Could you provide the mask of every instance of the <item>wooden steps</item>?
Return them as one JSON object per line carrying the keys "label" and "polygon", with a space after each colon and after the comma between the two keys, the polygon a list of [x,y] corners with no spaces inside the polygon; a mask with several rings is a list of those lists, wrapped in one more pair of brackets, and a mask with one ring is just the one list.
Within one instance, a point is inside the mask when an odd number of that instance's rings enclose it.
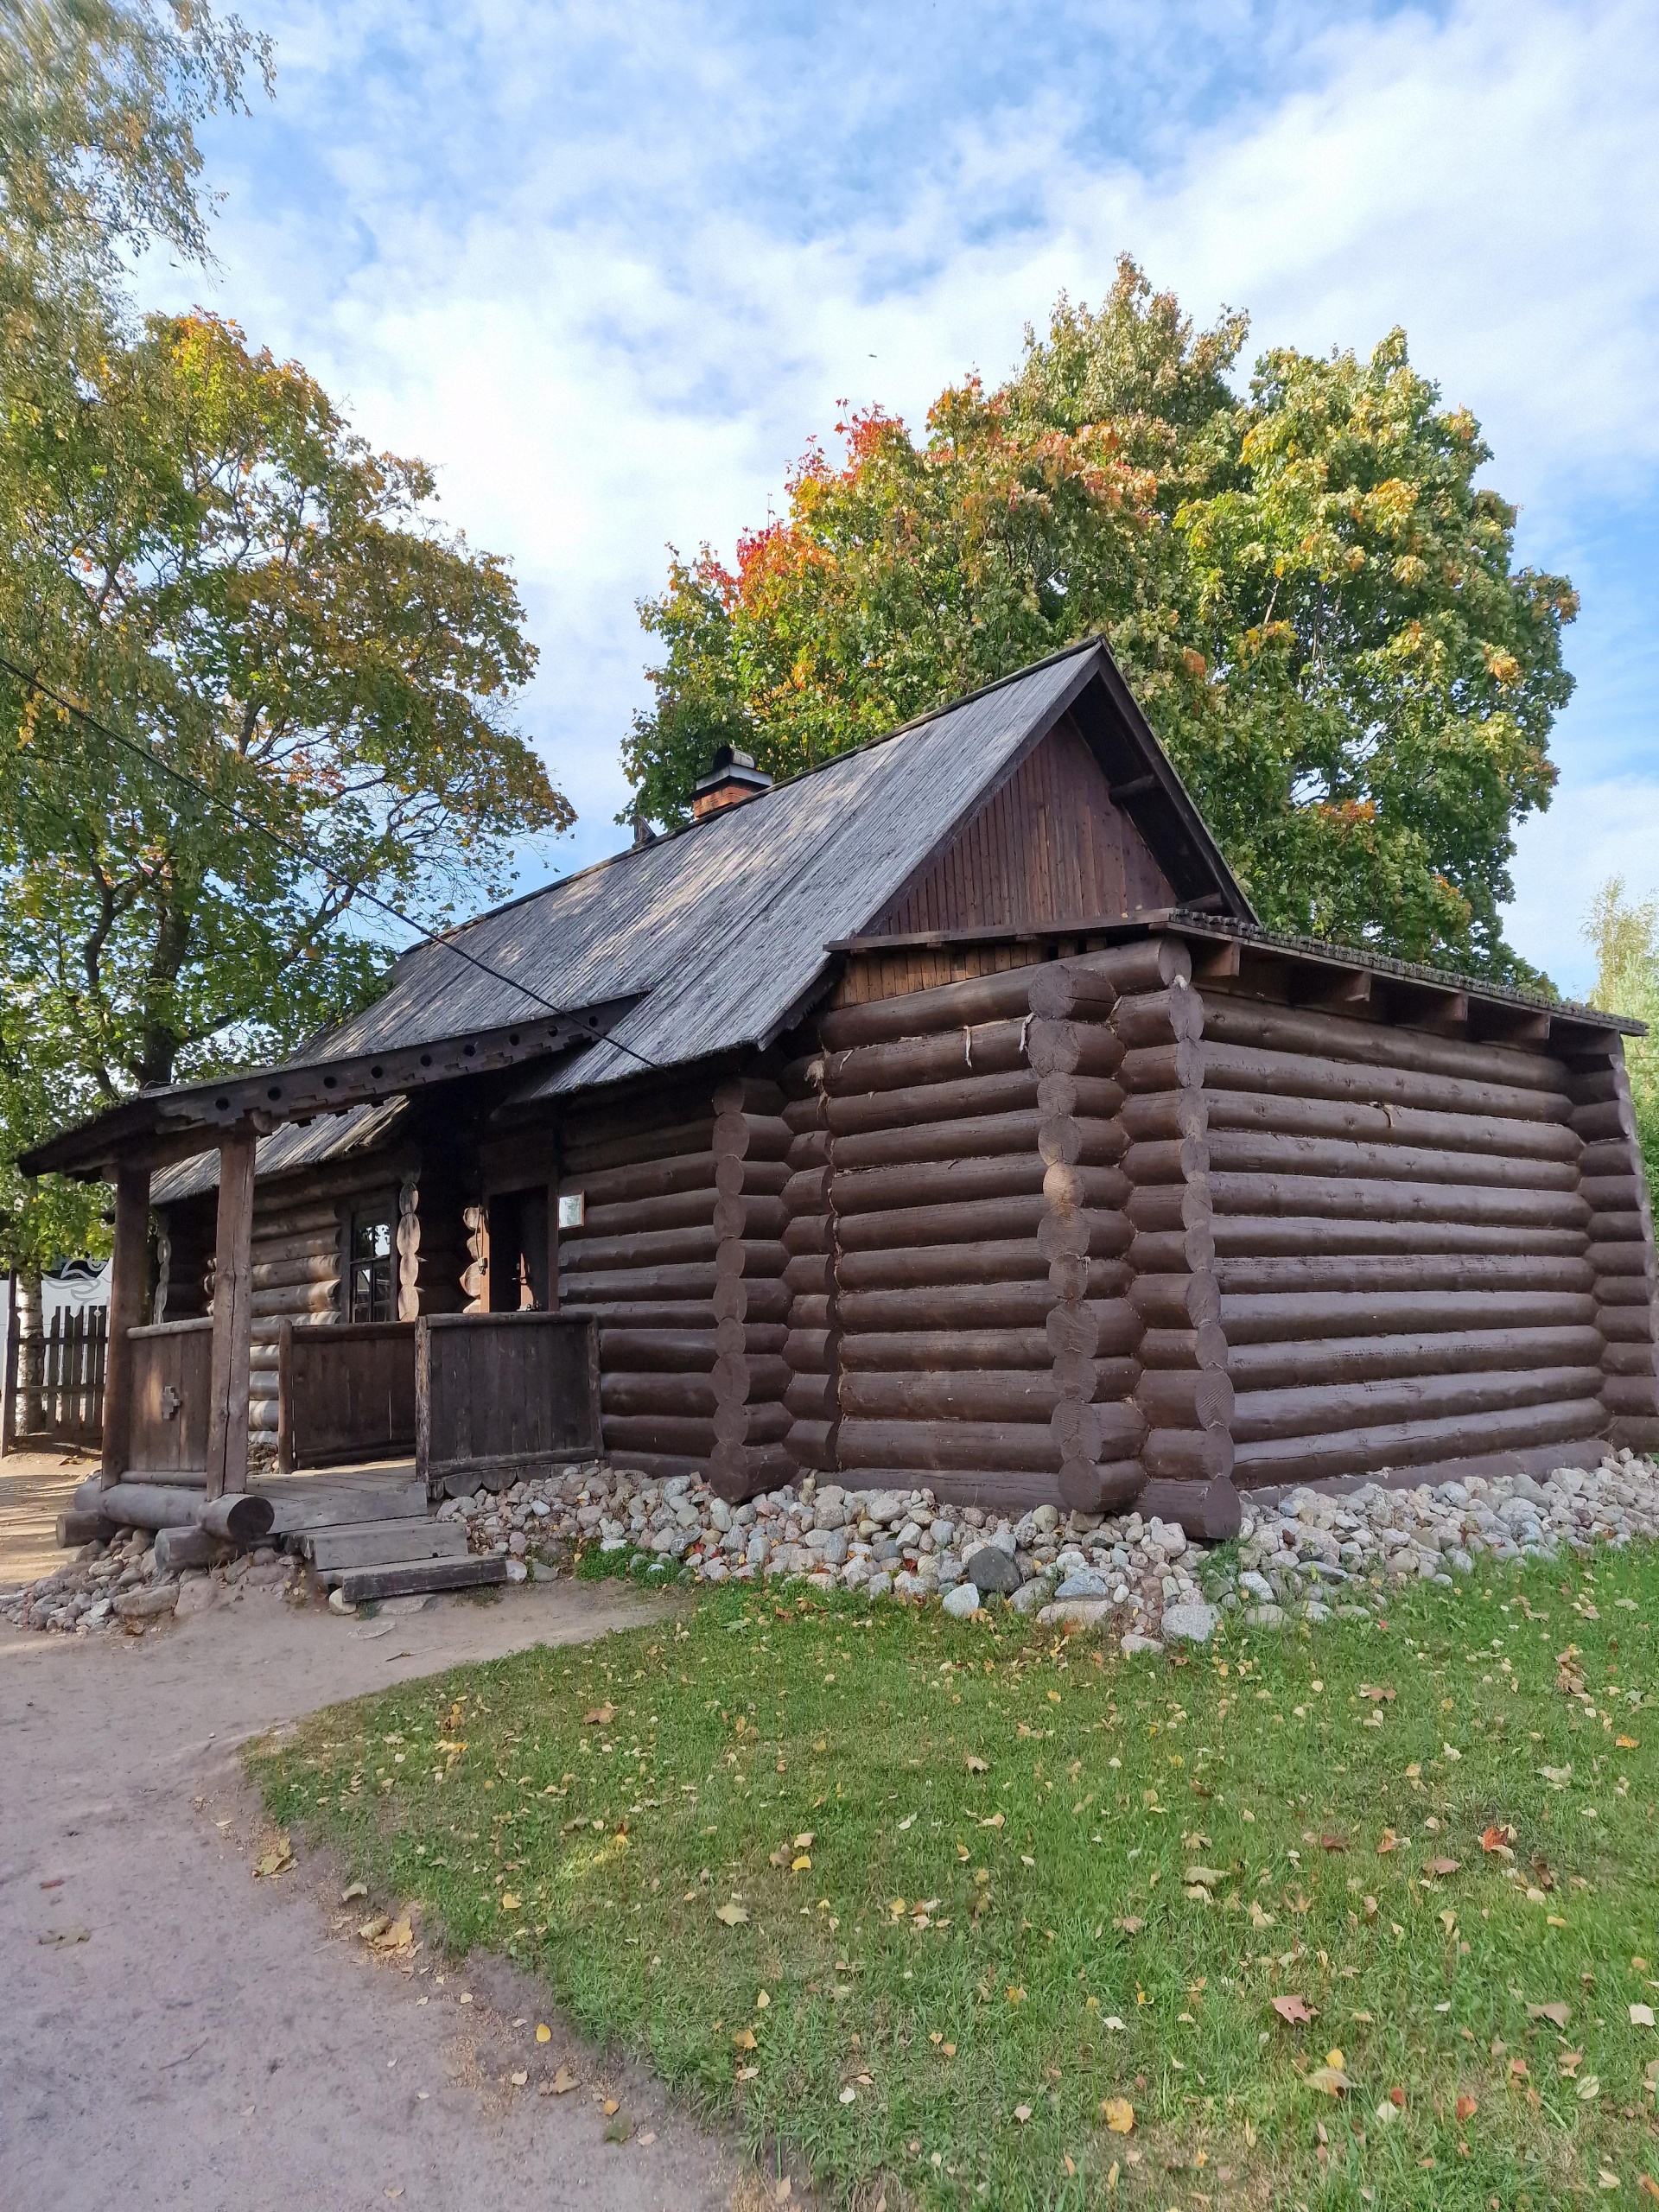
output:
{"label": "wooden steps", "polygon": [[348,1603],[431,1592],[499,1586],[507,1581],[507,1560],[503,1555],[468,1555],[460,1558],[422,1560],[330,1570],[321,1579],[334,1585]]}
{"label": "wooden steps", "polygon": [[423,1516],[419,1518],[389,1518],[322,1525],[305,1530],[296,1540],[298,1548],[324,1578],[334,1569],[468,1557],[468,1545],[465,1525],[456,1521],[440,1522]]}

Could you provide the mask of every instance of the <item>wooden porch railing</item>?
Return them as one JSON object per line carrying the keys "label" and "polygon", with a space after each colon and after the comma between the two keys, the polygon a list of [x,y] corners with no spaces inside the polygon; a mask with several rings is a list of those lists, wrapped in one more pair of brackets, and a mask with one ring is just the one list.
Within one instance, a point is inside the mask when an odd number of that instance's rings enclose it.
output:
{"label": "wooden porch railing", "polygon": [[279,1335],[277,1460],[280,1471],[415,1454],[416,1438],[416,1323],[393,1321],[300,1325],[285,1319]]}

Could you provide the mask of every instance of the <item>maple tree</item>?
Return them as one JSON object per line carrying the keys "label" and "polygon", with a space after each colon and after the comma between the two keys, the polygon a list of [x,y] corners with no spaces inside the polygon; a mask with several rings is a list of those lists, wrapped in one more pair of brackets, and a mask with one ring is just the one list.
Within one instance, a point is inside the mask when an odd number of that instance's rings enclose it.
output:
{"label": "maple tree", "polygon": [[1202,332],[1126,257],[1098,310],[1061,300],[1010,379],[992,391],[971,377],[936,400],[919,442],[897,417],[870,409],[843,422],[839,463],[815,444],[788,480],[786,513],[741,539],[732,565],[709,550],[671,561],[666,588],[640,614],[662,646],[652,709],[637,718],[624,758],[642,811],[678,823],[715,743],[738,742],[773,773],[791,773],[1082,638],[1104,635],[1263,918],[1271,924],[1507,976],[1530,975],[1501,935],[1515,823],[1550,797],[1549,729],[1572,691],[1560,644],[1577,603],[1567,580],[1514,566],[1515,510],[1474,480],[1491,455],[1467,410],[1446,410],[1395,331],[1369,357],[1268,353],[1241,395],[1229,381],[1248,334],[1245,317],[1230,313]]}

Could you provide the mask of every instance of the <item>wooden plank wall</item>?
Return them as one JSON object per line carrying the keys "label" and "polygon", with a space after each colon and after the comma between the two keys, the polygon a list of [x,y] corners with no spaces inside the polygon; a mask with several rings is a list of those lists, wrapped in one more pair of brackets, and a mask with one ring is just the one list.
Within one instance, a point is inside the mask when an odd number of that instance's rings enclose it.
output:
{"label": "wooden plank wall", "polygon": [[1067,717],[1049,734],[976,812],[944,852],[932,859],[871,928],[870,934],[903,934],[939,930],[1016,927],[1084,916],[1118,916],[1178,904],[1173,890],[1129,819],[1113,804],[1106,779],[1077,726]]}
{"label": "wooden plank wall", "polygon": [[1593,1439],[1605,1429],[1601,1313],[1568,1068],[1541,1050],[1444,1036],[1205,988],[1192,1031],[1167,1051],[1204,1114],[1187,1133],[1193,1237],[1212,1252],[1220,1330],[1226,1340],[1236,1479],[1241,1486],[1370,1474]]}

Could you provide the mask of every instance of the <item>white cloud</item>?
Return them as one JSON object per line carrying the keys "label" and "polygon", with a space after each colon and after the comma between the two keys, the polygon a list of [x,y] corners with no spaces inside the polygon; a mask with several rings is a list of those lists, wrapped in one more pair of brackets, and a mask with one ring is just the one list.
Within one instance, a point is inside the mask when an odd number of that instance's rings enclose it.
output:
{"label": "white cloud", "polygon": [[[1195,5],[1179,15],[1077,10],[1053,54],[982,83],[960,55],[930,78],[929,18],[841,10],[829,36],[713,8],[518,9],[481,0],[472,13],[305,12],[278,24],[284,83],[276,118],[223,136],[223,159],[245,163],[222,225],[223,299],[259,335],[303,355],[376,441],[435,461],[448,517],[516,561],[544,655],[531,718],[584,816],[583,853],[613,841],[607,821],[624,796],[615,747],[645,690],[632,601],[661,582],[664,542],[730,543],[778,495],[785,466],[843,399],[880,397],[915,418],[941,385],[974,362],[999,375],[1058,289],[1098,296],[1123,245],[1206,319],[1224,299],[1252,309],[1256,342],[1368,344],[1403,321],[1419,363],[1484,417],[1498,454],[1493,480],[1525,501],[1524,554],[1544,562],[1659,459],[1650,373],[1659,318],[1659,33],[1649,7],[1472,0],[1436,16]],[[1526,831],[1516,928],[1527,950],[1555,938],[1533,853],[1561,849],[1570,808],[1618,788],[1595,836],[1633,874],[1648,784],[1597,785],[1599,699],[1588,681],[1560,729],[1561,795],[1548,823]],[[1031,10],[984,34],[1036,44],[1052,11]]]}
{"label": "white cloud", "polygon": [[1582,997],[1592,987],[1595,963],[1582,931],[1595,893],[1611,876],[1623,875],[1628,894],[1638,899],[1659,894],[1659,782],[1624,779],[1608,782],[1580,781],[1563,787],[1549,813],[1524,825],[1519,836],[1514,872],[1518,896],[1509,933],[1518,951],[1546,971],[1567,995]]}

